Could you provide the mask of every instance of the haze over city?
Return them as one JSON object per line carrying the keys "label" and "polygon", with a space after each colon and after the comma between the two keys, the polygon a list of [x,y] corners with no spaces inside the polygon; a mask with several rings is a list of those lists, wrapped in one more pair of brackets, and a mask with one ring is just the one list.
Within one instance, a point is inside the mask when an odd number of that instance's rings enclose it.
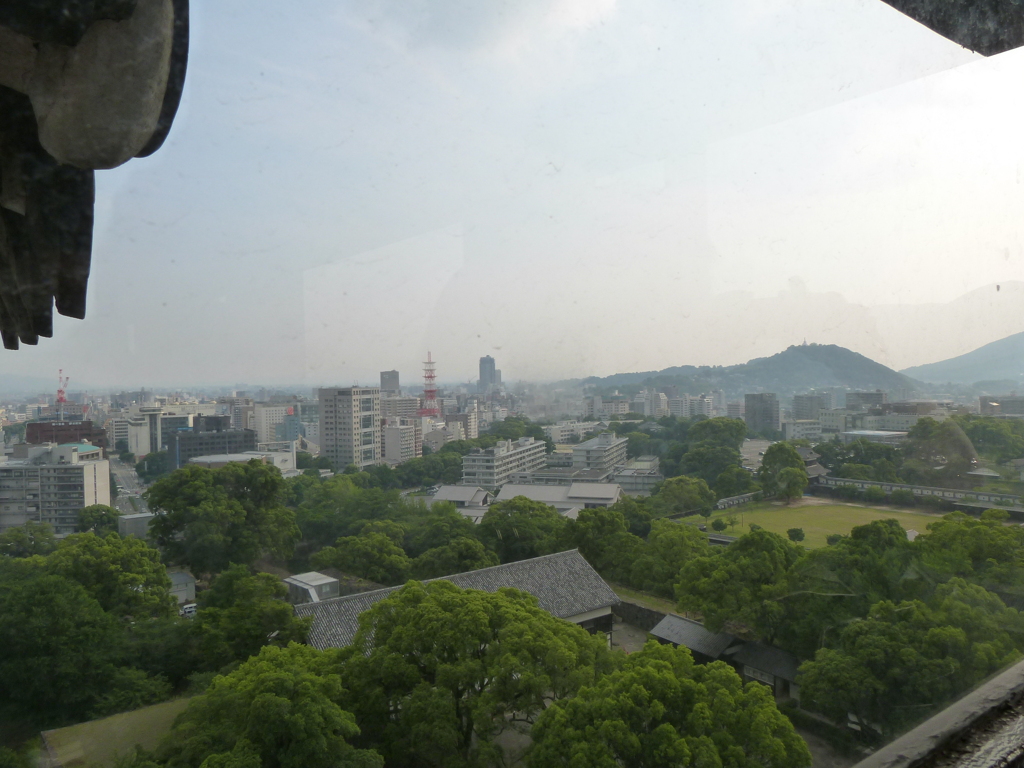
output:
{"label": "haze over city", "polygon": [[399,368],[410,381],[431,349],[443,381],[468,380],[480,354],[498,355],[511,378],[543,380],[692,364],[736,364],[804,341],[840,344],[897,369],[950,357],[1019,331],[1021,283],[1019,105],[1005,96],[1024,75],[1024,56],[1015,51],[985,60],[878,2],[715,2],[684,10],[662,2],[635,3],[558,1],[482,7],[460,2],[339,7],[321,3],[301,14],[228,1],[192,9],[192,52],[182,108],[161,153],[97,175],[96,241],[86,320],[58,319],[55,338],[4,356],[0,373],[50,377],[61,366],[92,386],[177,382],[351,383],[372,381],[381,368]]}

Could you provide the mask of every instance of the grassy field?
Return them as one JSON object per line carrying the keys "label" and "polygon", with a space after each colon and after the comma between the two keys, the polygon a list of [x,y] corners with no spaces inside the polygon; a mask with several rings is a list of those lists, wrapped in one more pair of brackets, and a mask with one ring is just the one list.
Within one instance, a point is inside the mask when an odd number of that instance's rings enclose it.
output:
{"label": "grassy field", "polygon": [[162,738],[169,732],[175,717],[187,707],[189,699],[181,698],[121,714],[64,728],[48,731],[43,734],[50,747],[64,766],[109,765],[119,755],[126,755],[132,752],[137,743],[147,750],[153,750]]}
{"label": "grassy field", "polygon": [[664,613],[671,613],[677,611],[673,601],[644,592],[625,587],[613,582],[607,582],[612,589],[622,600],[634,603],[650,609],[660,611]]}
{"label": "grassy field", "polygon": [[719,517],[726,518],[733,516],[740,522],[733,528],[727,528],[723,533],[727,535],[741,535],[749,531],[749,525],[754,522],[769,531],[785,535],[789,528],[803,528],[805,535],[803,545],[810,548],[825,546],[827,536],[834,533],[849,534],[852,528],[875,520],[896,519],[905,530],[913,529],[922,533],[926,532],[928,524],[939,519],[938,515],[907,511],[898,511],[851,504],[833,503],[820,504],[804,499],[787,506],[779,503],[762,502],[745,505],[713,514],[708,523]]}

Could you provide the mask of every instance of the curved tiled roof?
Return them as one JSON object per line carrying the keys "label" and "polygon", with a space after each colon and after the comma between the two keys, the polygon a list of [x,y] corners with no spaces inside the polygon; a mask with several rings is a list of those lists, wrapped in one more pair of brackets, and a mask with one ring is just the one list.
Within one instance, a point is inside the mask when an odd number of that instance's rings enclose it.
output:
{"label": "curved tiled roof", "polygon": [[[534,595],[542,608],[558,618],[569,618],[619,603],[618,597],[576,549],[555,554],[453,575],[428,581],[447,580],[464,589],[475,589],[493,593],[504,587],[516,588]],[[312,616],[313,621],[308,640],[309,644],[319,649],[348,646],[356,635],[359,615],[401,587],[377,590],[294,606],[299,617]]]}

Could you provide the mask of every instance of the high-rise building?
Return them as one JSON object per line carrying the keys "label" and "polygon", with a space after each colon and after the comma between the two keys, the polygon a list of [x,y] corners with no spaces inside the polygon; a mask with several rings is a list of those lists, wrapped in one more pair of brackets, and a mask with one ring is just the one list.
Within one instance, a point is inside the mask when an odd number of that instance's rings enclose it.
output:
{"label": "high-rise building", "polygon": [[389,394],[396,395],[400,394],[399,372],[395,369],[390,371],[384,371],[380,372],[380,388],[382,396]]}
{"label": "high-rise building", "polygon": [[778,399],[774,393],[757,393],[755,394],[745,394],[744,419],[750,431],[757,433],[768,431],[776,432],[780,430],[780,411]]}
{"label": "high-rise building", "polygon": [[381,463],[380,389],[367,387],[349,387],[345,388],[323,388],[318,390],[320,409],[320,435],[321,455],[326,456],[339,471],[350,465],[355,465],[361,469]]}
{"label": "high-rise building", "polygon": [[405,418],[415,418],[420,407],[420,398],[411,396],[387,397],[381,396],[381,417],[390,419]]}
{"label": "high-rise building", "polygon": [[286,417],[293,408],[286,405],[267,405],[262,404],[254,406],[254,429],[256,433],[258,442],[270,442],[276,440],[276,427],[284,422]]}
{"label": "high-rise building", "polygon": [[478,387],[480,392],[486,392],[499,383],[497,376],[494,358],[488,355],[480,358],[479,363],[479,376]]}

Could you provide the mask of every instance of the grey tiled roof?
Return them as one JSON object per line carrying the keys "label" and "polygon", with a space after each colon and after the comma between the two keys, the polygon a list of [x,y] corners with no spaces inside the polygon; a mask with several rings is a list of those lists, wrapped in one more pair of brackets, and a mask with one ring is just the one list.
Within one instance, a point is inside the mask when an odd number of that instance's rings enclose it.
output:
{"label": "grey tiled roof", "polygon": [[[447,580],[462,588],[494,592],[503,587],[513,587],[534,595],[542,608],[558,618],[568,618],[619,603],[618,597],[576,549],[564,552],[435,579],[429,581]],[[343,647],[351,643],[357,631],[359,615],[401,587],[384,589],[294,606],[295,612],[300,617],[313,616],[308,642],[316,648]]]}
{"label": "grey tiled roof", "polygon": [[677,645],[683,645],[691,650],[717,660],[721,654],[738,639],[734,636],[726,633],[713,633],[698,622],[670,614],[666,616],[649,632],[657,638],[667,640]]}
{"label": "grey tiled roof", "polygon": [[758,642],[747,642],[730,655],[736,662],[790,681],[795,681],[800,660],[792,654],[775,647]]}

